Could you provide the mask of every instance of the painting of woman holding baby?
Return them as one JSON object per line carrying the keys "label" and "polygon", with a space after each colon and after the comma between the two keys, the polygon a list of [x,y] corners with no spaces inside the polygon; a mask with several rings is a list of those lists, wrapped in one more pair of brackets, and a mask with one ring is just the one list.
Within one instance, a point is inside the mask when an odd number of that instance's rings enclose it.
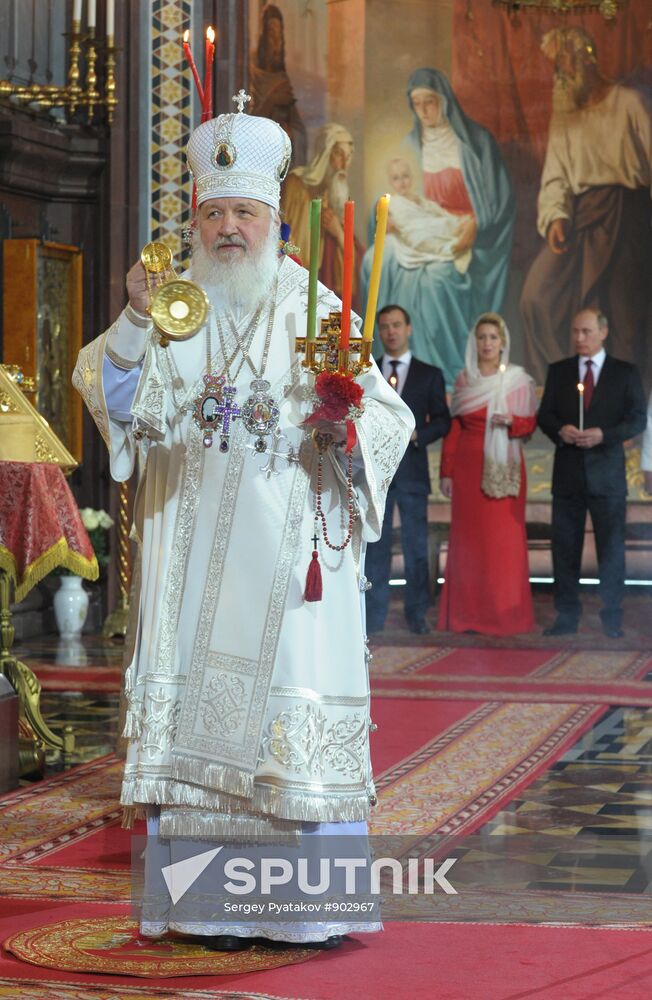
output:
{"label": "painting of woman holding baby", "polygon": [[[456,99],[446,77],[435,69],[420,69],[411,74],[406,95],[415,121],[399,155],[391,159],[387,167],[392,199],[389,234],[383,266],[379,302],[397,302],[409,311],[412,318],[412,350],[419,359],[442,368],[449,387],[464,364],[464,351],[468,333],[479,313],[499,310],[503,305],[511,247],[514,215],[514,197],[511,182],[495,140],[485,129],[467,117]],[[361,265],[363,295],[368,287],[372,247]]]}

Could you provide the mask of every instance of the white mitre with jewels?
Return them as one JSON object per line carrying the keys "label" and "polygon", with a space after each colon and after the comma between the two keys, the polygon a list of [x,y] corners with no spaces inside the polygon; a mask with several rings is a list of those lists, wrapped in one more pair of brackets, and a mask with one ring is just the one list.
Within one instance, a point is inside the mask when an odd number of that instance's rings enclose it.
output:
{"label": "white mitre with jewels", "polygon": [[187,160],[195,182],[198,205],[209,199],[224,197],[251,198],[265,203],[278,210],[280,203],[280,185],[289,168],[292,150],[289,136],[277,123],[267,118],[247,115],[243,111],[244,104],[251,99],[243,91],[233,98],[238,107],[237,113],[223,114],[202,124],[193,131],[187,146]]}

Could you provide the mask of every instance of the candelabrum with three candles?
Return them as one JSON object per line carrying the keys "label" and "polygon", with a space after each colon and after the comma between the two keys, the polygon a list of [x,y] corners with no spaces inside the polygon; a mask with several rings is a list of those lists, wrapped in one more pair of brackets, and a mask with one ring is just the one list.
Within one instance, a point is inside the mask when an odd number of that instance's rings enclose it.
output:
{"label": "candelabrum with three candles", "polygon": [[354,378],[371,367],[371,341],[360,338],[350,340],[348,348],[341,346],[341,312],[331,312],[327,319],[322,319],[320,334],[312,339],[305,337],[297,337],[295,343],[296,353],[305,355],[301,365],[317,376],[324,371],[341,375],[345,377]]}

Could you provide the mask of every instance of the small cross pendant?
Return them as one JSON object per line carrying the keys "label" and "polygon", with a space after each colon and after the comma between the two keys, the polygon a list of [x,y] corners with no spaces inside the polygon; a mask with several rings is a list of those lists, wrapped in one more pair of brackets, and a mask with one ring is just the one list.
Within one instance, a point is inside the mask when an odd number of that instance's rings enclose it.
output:
{"label": "small cross pendant", "polygon": [[231,98],[236,105],[238,113],[242,113],[246,104],[252,100],[251,96],[249,95],[241,88],[239,92]]}

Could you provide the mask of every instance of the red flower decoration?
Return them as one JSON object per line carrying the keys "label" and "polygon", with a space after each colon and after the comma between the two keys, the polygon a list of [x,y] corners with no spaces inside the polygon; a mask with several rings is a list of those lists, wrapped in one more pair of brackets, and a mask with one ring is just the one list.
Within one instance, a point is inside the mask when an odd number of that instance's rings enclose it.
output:
{"label": "red flower decoration", "polygon": [[307,424],[321,420],[336,422],[340,422],[347,419],[351,407],[359,408],[363,395],[363,389],[351,376],[343,373],[323,371],[315,379],[315,391],[321,402],[307,419]]}

